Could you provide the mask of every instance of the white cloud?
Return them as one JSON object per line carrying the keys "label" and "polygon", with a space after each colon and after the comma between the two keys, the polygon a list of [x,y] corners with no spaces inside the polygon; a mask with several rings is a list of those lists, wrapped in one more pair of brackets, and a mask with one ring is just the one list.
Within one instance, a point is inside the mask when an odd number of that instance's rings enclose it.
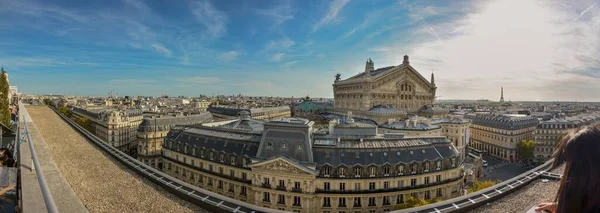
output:
{"label": "white cloud", "polygon": [[235,51],[227,51],[229,52],[222,53],[219,58],[224,61],[228,62],[233,60],[237,58],[239,56],[239,52]]}
{"label": "white cloud", "polygon": [[313,25],[312,32],[316,32],[317,31],[323,26],[331,23],[337,20],[338,15],[340,11],[344,8],[346,4],[350,2],[350,0],[334,0],[330,3],[328,12],[316,23]]}
{"label": "white cloud", "polygon": [[195,16],[196,16],[197,20],[205,26],[209,35],[215,37],[219,37],[223,35],[226,31],[226,24],[228,20],[227,14],[217,9],[207,0],[201,0],[193,4],[192,11]]}
{"label": "white cloud", "polygon": [[315,42],[311,40],[307,41],[305,44],[304,42],[304,46],[309,46],[315,44]]}
{"label": "white cloud", "polygon": [[266,50],[279,49],[287,49],[293,46],[295,43],[294,41],[288,38],[284,38],[284,39],[270,41],[266,46]]}
{"label": "white cloud", "polygon": [[281,61],[282,59],[285,55],[285,53],[279,53],[272,55],[271,58],[272,61]]}
{"label": "white cloud", "polygon": [[[387,64],[400,64],[404,54],[409,54],[413,66],[424,74],[435,70],[438,87],[438,94],[447,98],[473,99],[478,98],[487,98],[494,100],[499,99],[499,88],[505,86],[505,99],[518,100],[588,100],[600,90],[600,84],[593,83],[592,79],[599,80],[600,58],[600,10],[589,5],[562,4],[559,0],[551,1],[524,0],[520,1],[495,1],[483,2],[475,1],[478,5],[477,10],[454,21],[430,25],[423,22],[425,30],[414,36],[422,39],[408,46],[404,43],[389,44],[372,50],[393,50],[384,51],[380,60]],[[560,89],[571,93],[552,93]]]}
{"label": "white cloud", "polygon": [[153,47],[155,51],[159,52],[167,56],[171,56],[172,55],[172,51],[167,48],[163,45],[159,43],[155,43],[151,45]]}
{"label": "white cloud", "polygon": [[277,27],[285,21],[294,19],[292,7],[292,1],[282,1],[282,4],[277,5],[269,9],[257,9],[256,12],[257,13],[261,15],[270,17],[273,19],[274,25],[273,27]]}

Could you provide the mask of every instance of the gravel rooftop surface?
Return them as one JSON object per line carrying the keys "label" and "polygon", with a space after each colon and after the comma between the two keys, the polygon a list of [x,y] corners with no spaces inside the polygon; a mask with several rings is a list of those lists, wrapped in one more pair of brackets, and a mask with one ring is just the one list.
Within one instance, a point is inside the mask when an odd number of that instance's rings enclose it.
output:
{"label": "gravel rooftop surface", "polygon": [[560,165],[548,172],[554,173],[561,174],[562,174],[563,170],[563,169],[565,166],[564,162],[563,164]]}
{"label": "gravel rooftop surface", "polygon": [[540,203],[553,201],[560,185],[559,181],[551,180],[545,183],[543,183],[541,178],[532,182],[526,186],[496,201],[487,204],[469,212],[474,213],[479,212],[488,213],[524,213],[534,206]]}
{"label": "gravel rooftop surface", "polygon": [[90,212],[179,212],[208,212],[199,207],[181,199],[165,191],[160,187],[133,172],[108,155],[104,153],[74,129],[49,108],[45,106],[28,106],[27,110],[50,149],[55,163],[81,201]]}

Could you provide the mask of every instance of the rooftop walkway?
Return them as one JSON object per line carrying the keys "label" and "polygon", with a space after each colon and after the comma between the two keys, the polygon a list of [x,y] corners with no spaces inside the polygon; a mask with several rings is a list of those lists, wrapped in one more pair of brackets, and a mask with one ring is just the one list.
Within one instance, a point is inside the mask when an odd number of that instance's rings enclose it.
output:
{"label": "rooftop walkway", "polygon": [[[165,191],[153,183],[141,177],[107,155],[93,145],[83,136],[63,120],[47,106],[29,106],[21,109],[21,113],[29,128],[42,169],[49,185],[50,191],[60,212],[203,212],[206,211]],[[23,212],[45,212],[45,205],[42,198],[35,174],[27,169],[31,163],[29,152],[25,149],[28,145],[22,144],[23,151],[21,157],[22,162],[23,198]]]}

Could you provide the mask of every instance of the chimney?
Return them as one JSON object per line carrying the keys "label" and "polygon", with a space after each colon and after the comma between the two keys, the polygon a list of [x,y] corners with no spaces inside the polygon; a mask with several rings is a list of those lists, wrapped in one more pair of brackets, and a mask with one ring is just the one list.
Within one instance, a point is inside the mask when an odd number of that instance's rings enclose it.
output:
{"label": "chimney", "polygon": [[337,122],[334,118],[333,120],[329,121],[329,127],[328,125],[329,130],[329,134],[332,135],[334,134],[334,127]]}

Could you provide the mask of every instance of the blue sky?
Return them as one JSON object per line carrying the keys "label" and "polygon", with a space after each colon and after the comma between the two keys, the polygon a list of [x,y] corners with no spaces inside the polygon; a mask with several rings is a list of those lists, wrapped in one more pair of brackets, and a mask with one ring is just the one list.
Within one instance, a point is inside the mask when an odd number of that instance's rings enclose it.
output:
{"label": "blue sky", "polygon": [[121,95],[161,95],[236,94],[282,96],[306,96],[331,97],[334,75],[339,72],[345,78],[364,70],[364,61],[371,56],[376,68],[400,64],[404,54],[410,55],[412,65],[426,77],[435,71],[439,97],[443,99],[498,99],[500,86],[505,87],[505,98],[512,100],[600,100],[600,20],[600,2],[596,0],[564,1],[519,0],[443,1],[334,0],[222,1],[207,0],[191,1],[140,1],[136,0],[68,1],[22,1],[0,0],[0,63],[9,72],[11,84],[18,85],[21,92],[84,95],[106,95],[112,90]]}

